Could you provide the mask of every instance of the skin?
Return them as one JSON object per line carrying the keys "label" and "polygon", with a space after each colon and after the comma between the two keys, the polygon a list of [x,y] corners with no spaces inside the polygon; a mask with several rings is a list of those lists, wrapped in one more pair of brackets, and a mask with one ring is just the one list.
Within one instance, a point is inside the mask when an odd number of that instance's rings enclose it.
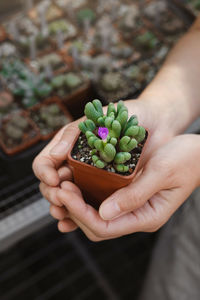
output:
{"label": "skin", "polygon": [[96,241],[114,238],[135,232],[142,231],[151,232],[159,229],[188,197],[196,187],[200,185],[200,168],[197,162],[200,161],[200,137],[196,135],[180,135],[200,113],[200,91],[199,87],[200,69],[200,19],[198,19],[187,34],[183,37],[172,51],[162,69],[153,81],[143,93],[138,100],[125,101],[131,115],[136,113],[141,125],[148,129],[151,136],[145,155],[143,167],[134,181],[128,186],[116,192],[104,201],[98,211],[86,204],[77,186],[72,183],[72,174],[65,161],[68,148],[76,133],[79,120],[62,129],[51,142],[36,158],[33,164],[34,173],[41,180],[40,189],[45,198],[51,203],[50,212],[53,217],[59,220],[58,229],[62,232],[71,232],[79,226],[89,239]]}

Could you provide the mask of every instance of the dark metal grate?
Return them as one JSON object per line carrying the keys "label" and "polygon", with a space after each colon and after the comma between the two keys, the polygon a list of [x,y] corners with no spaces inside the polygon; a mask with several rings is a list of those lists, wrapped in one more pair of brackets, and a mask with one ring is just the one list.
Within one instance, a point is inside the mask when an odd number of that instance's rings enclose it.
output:
{"label": "dark metal grate", "polygon": [[12,179],[6,174],[1,171],[0,176],[0,220],[8,216],[39,199],[41,196],[38,186],[38,182],[34,175],[32,174],[18,180],[14,180]]}
{"label": "dark metal grate", "polygon": [[48,300],[67,299],[71,300],[86,299],[110,299],[135,299],[142,284],[142,279],[148,263],[149,258],[154,241],[154,235],[146,234],[137,234],[115,240],[98,243],[93,243],[87,240],[84,235],[80,232],[65,235],[58,233],[55,223],[38,232],[22,241],[5,253],[0,256],[0,268],[1,272],[0,281],[0,298],[4,300],[13,300],[17,299],[26,300]]}

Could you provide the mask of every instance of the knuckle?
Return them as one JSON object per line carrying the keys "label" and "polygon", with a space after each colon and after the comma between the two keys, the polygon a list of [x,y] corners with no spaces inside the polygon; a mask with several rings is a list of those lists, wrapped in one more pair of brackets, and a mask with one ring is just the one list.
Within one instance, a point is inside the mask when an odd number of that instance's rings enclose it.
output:
{"label": "knuckle", "polygon": [[132,188],[129,188],[126,192],[126,196],[125,194],[119,199],[117,203],[119,208],[121,212],[125,212],[130,211],[134,209],[141,203],[141,198],[139,193],[137,193],[137,191]]}
{"label": "knuckle", "polygon": [[119,201],[118,200],[118,205],[119,209],[121,212],[125,212],[129,210],[130,208],[130,206],[129,199],[123,199]]}

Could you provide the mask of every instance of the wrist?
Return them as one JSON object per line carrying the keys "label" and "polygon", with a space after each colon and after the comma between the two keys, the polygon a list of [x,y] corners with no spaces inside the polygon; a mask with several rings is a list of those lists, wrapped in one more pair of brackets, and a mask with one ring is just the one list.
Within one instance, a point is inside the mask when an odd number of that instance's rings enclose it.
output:
{"label": "wrist", "polygon": [[[186,90],[184,90],[184,82],[178,81],[177,78],[180,77],[176,74],[180,71],[172,70],[166,70],[166,67],[159,75],[143,92],[138,99],[144,103],[148,103],[152,110],[155,110],[158,119],[162,126],[167,127],[173,136],[183,133],[188,127],[200,114],[200,100],[197,99],[196,95],[192,95],[188,96]],[[170,78],[170,80],[167,79]]]}

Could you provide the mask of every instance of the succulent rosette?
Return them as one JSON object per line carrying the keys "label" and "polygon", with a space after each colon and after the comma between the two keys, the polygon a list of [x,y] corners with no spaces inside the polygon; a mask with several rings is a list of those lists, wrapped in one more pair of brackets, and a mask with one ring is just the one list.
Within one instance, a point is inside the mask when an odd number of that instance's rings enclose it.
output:
{"label": "succulent rosette", "polygon": [[146,131],[143,127],[138,125],[138,121],[136,116],[132,116],[128,119],[128,111],[123,101],[119,101],[116,109],[113,103],[109,103],[106,116],[103,114],[102,103],[98,100],[94,100],[86,104],[84,113],[87,119],[79,124],[79,128],[86,137],[88,145],[91,149],[92,160],[95,166],[99,168],[105,168],[107,164],[112,164],[115,170],[122,173],[128,172],[129,168],[127,163],[131,158],[131,151],[139,145],[146,137]]}

